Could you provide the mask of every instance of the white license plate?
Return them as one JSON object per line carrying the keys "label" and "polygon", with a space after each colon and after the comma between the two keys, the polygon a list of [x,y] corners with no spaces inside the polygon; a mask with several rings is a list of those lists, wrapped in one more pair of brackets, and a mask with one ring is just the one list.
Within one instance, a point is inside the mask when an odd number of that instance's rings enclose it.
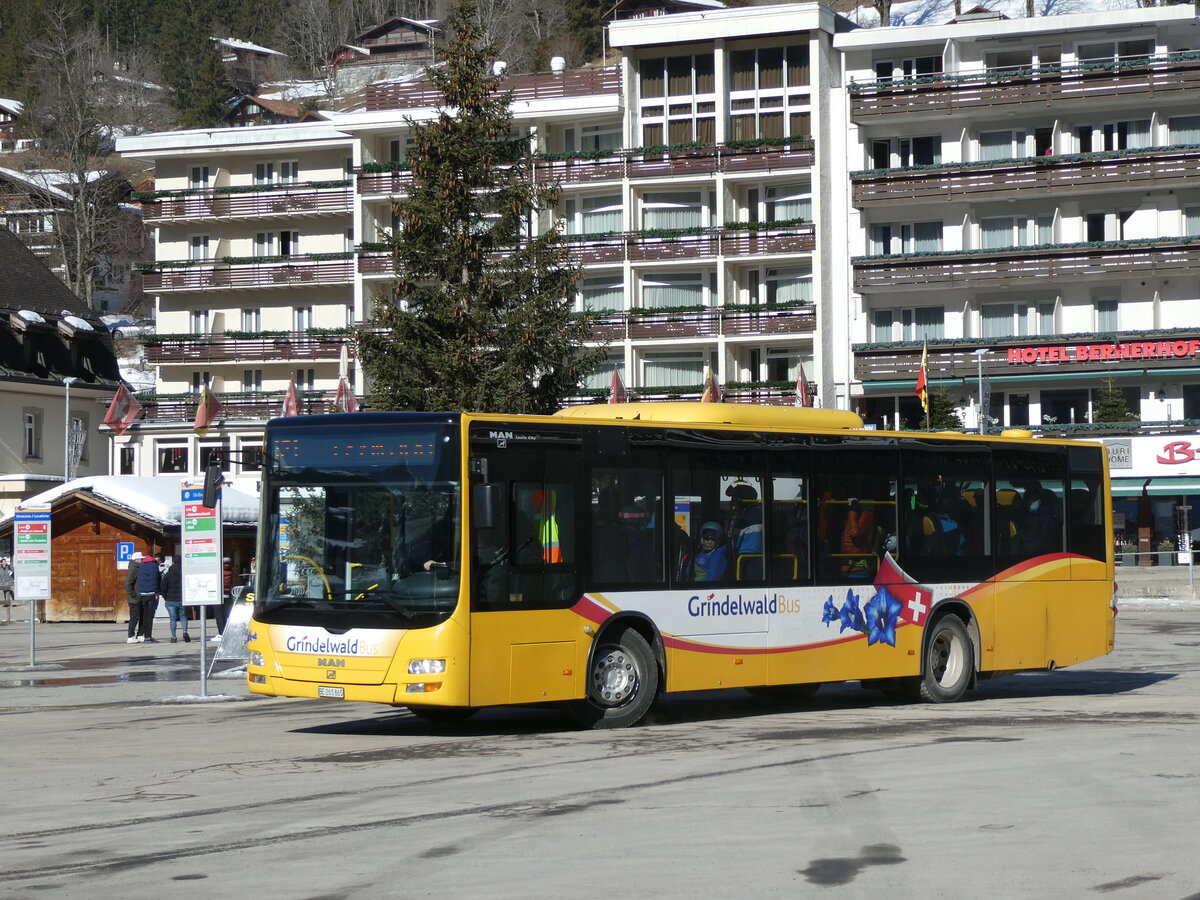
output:
{"label": "white license plate", "polygon": [[344,699],[345,692],[343,687],[325,686],[318,686],[318,697],[325,698],[340,699]]}

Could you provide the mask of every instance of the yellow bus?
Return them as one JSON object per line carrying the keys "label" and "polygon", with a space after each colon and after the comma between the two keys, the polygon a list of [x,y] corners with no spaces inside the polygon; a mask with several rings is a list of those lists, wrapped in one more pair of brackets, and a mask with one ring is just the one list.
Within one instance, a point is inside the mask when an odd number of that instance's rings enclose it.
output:
{"label": "yellow bus", "polygon": [[1048,670],[1107,654],[1114,643],[1113,554],[1107,458],[1100,444],[1032,439],[1027,431],[994,437],[867,430],[852,412],[712,403],[641,403],[575,407],[553,416],[379,413],[276,419],[267,425],[255,606],[248,636],[251,693],[375,702],[405,707],[428,719],[458,719],[489,705],[561,703],[585,726],[618,727],[640,722],[662,692],[736,688],[804,698],[822,683],[859,680],[867,687],[931,702],[957,701],[980,680],[1019,670]]}

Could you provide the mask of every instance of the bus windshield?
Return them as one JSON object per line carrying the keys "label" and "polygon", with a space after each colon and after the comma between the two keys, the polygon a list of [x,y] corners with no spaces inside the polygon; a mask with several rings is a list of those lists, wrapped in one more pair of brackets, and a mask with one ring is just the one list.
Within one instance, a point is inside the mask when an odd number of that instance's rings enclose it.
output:
{"label": "bus windshield", "polygon": [[417,628],[433,626],[448,618],[457,604],[460,571],[458,443],[456,426],[442,418],[440,422],[395,421],[360,430],[344,425],[300,429],[280,424],[268,434],[268,465],[264,482],[264,529],[260,557],[264,563],[254,617],[264,623],[321,626],[331,630],[355,628]]}

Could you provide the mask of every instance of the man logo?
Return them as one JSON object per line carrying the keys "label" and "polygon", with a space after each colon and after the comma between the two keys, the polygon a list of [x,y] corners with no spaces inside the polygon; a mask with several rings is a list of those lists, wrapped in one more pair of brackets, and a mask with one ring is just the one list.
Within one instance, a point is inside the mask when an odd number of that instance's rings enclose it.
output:
{"label": "man logo", "polygon": [[337,672],[331,669],[332,670],[327,670],[326,675],[327,680],[336,680]]}

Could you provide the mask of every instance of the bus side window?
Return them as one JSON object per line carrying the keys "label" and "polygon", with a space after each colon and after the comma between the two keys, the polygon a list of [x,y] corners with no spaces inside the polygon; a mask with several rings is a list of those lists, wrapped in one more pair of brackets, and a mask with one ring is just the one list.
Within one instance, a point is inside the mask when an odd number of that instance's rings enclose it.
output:
{"label": "bus side window", "polygon": [[898,459],[894,449],[837,447],[817,452],[814,458],[813,493],[816,518],[816,576],[819,583],[827,584],[871,582],[875,578],[886,550],[896,539],[896,500]]}
{"label": "bus side window", "polygon": [[1068,548],[1070,552],[1100,560],[1106,559],[1108,542],[1104,528],[1104,511],[1102,507],[1103,463],[1100,450],[1082,447],[1068,448],[1068,459],[1071,479],[1068,497],[1068,526],[1067,530]]}
{"label": "bus side window", "polygon": [[1024,560],[1065,550],[1066,506],[1066,460],[1064,451],[1056,447],[1043,450],[996,448],[994,454],[997,567],[1002,569]]}
{"label": "bus side window", "polygon": [[990,545],[987,539],[988,520],[986,499],[990,482],[990,460],[986,450],[961,444],[914,440],[905,446],[901,454],[903,477],[898,559],[904,571],[923,582],[954,581],[979,582],[994,574]]}
{"label": "bus side window", "polygon": [[662,478],[659,471],[647,468],[598,467],[593,470],[591,484],[591,559],[593,580],[599,583],[614,584],[657,584],[663,581],[663,547],[661,535],[665,524],[662,508]]}
{"label": "bus side window", "polygon": [[772,476],[770,527],[769,531],[771,583],[790,584],[807,583],[809,575],[809,508],[807,492],[807,478],[799,475],[784,475],[776,471]]}

